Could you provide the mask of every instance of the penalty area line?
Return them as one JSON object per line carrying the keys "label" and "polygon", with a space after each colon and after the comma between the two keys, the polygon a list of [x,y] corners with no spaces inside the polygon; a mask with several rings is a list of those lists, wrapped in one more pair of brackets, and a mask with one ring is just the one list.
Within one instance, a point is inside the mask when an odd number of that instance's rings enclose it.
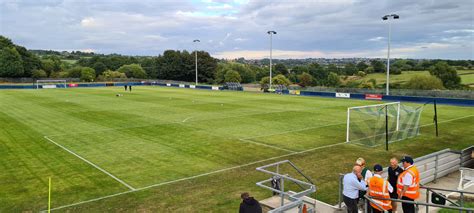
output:
{"label": "penalty area line", "polygon": [[[297,152],[290,153],[283,155],[273,157],[236,166],[222,169],[210,172],[188,177],[174,180],[155,184],[143,187],[128,191],[118,193],[96,198],[67,205],[59,206],[50,210],[57,210],[89,203],[101,200],[118,196],[131,193],[148,189],[156,187],[170,184],[187,180],[195,179],[196,178],[214,174],[223,172],[244,167],[249,166],[260,163],[285,157],[302,154],[313,151],[321,149],[328,148],[345,144],[351,144],[344,141],[344,142],[317,147]],[[444,123],[471,117],[474,115],[468,115],[470,116],[465,116],[457,118],[447,120],[437,123]],[[432,124],[426,124],[419,127],[425,126],[434,125]],[[47,212],[44,210],[40,212]]]}
{"label": "penalty area line", "polygon": [[241,141],[247,143],[255,144],[256,145],[263,146],[271,148],[280,150],[292,153],[296,153],[298,151],[295,151],[288,149],[283,148],[276,146],[271,145],[264,143],[257,142],[249,139],[238,139]]}
{"label": "penalty area line", "polygon": [[[346,144],[346,142],[342,142],[340,143],[332,144],[301,151],[299,152],[294,152],[261,160],[256,161],[244,164],[226,168],[209,172],[196,175],[165,182],[154,184],[147,186],[128,191],[118,193],[105,196],[92,199],[71,204],[57,207],[51,209],[52,211],[80,205],[101,200],[118,196],[135,192],[157,187],[193,179],[210,175],[241,168],[277,159],[290,156],[307,153],[315,150],[327,148],[340,145]],[[46,210],[42,210],[41,212],[46,212]]]}
{"label": "penalty area line", "polygon": [[95,164],[81,156],[74,152],[70,150],[46,136],[44,136],[45,139],[59,147],[73,155],[82,160],[88,164],[92,166],[97,169],[106,174],[132,191],[136,190],[135,189],[135,188],[128,184],[124,181],[120,179],[104,169]]}

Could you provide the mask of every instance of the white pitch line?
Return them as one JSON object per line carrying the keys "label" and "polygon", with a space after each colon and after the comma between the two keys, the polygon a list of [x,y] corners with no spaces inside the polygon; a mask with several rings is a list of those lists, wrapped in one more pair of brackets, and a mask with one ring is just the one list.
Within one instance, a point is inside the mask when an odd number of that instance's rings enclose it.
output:
{"label": "white pitch line", "polygon": [[254,137],[244,138],[244,140],[248,140],[262,137],[266,137],[270,136],[279,135],[290,133],[302,131],[313,129],[322,128],[331,126],[335,126],[343,124],[347,124],[344,122],[340,122],[342,123],[335,123],[321,126],[311,127],[304,128],[293,130],[286,131],[277,133],[262,135],[256,136]]}
{"label": "white pitch line", "polygon": [[45,139],[66,151],[82,160],[92,166],[106,174],[114,179],[128,188],[133,191],[136,189],[134,188],[122,180],[113,175],[104,169],[95,164],[81,156],[63,146],[56,142],[46,136],[44,136]]}
{"label": "white pitch line", "polygon": [[[57,210],[74,206],[81,205],[87,203],[93,202],[117,196],[134,192],[140,191],[151,188],[161,186],[178,182],[182,181],[189,180],[209,175],[223,172],[248,166],[264,162],[276,159],[295,155],[302,154],[316,150],[332,147],[345,144],[351,144],[344,141],[339,143],[322,146],[309,149],[298,152],[291,153],[270,158],[249,163],[223,169],[210,172],[197,175],[166,182],[151,185],[143,187],[133,190],[122,192],[101,197],[92,199],[71,204],[57,207],[50,210]],[[466,118],[474,116],[473,114],[469,116],[465,116],[453,119],[446,120],[438,123],[443,123]],[[425,124],[424,126],[435,125],[433,124]],[[47,212],[44,210],[40,212]]]}
{"label": "white pitch line", "polygon": [[185,119],[182,121],[183,123],[192,118],[194,117],[192,116],[193,117],[189,117]]}
{"label": "white pitch line", "polygon": [[256,144],[256,145],[268,147],[275,149],[282,150],[287,152],[294,153],[298,151],[295,151],[283,148],[277,146],[273,146],[265,143],[262,143],[250,140],[251,139],[238,139],[241,141],[248,143]]}

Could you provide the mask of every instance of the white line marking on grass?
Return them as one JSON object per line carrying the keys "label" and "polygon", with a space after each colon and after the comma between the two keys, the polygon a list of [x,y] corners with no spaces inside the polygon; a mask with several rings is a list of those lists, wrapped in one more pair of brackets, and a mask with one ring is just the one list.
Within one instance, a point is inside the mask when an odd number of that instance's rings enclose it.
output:
{"label": "white line marking on grass", "polygon": [[291,150],[283,148],[276,146],[271,145],[264,143],[257,142],[249,139],[238,139],[243,142],[255,144],[261,146],[269,147],[275,149],[281,150],[292,153],[295,153],[296,151]]}
{"label": "white line marking on grass", "polygon": [[[201,177],[219,173],[248,166],[280,158],[301,154],[308,152],[314,151],[315,150],[327,148],[344,144],[347,144],[345,142],[333,144],[314,148],[298,152],[294,152],[261,160],[256,161],[244,164],[226,168],[209,172],[196,175],[188,177],[160,183],[154,184],[147,186],[128,191],[122,192],[101,197],[75,203],[54,208],[51,209],[52,211],[70,207],[84,204],[97,201],[130,193],[144,190],[156,187],[170,184],[174,183],[193,179]],[[44,210],[40,212],[47,212]]]}
{"label": "white line marking on grass", "polygon": [[128,188],[132,191],[136,189],[134,188],[122,180],[113,175],[104,169],[95,164],[81,156],[63,146],[56,142],[46,136],[44,136],[45,139],[68,152],[73,155],[77,157],[90,165],[101,171],[114,179]]}
{"label": "white line marking on grass", "polygon": [[[257,161],[252,162],[245,164],[240,165],[222,169],[210,172],[188,177],[160,183],[155,184],[135,189],[136,190],[127,191],[109,195],[97,198],[66,205],[50,209],[52,210],[57,210],[70,207],[84,204],[97,201],[130,193],[145,190],[151,188],[170,184],[182,181],[194,179],[196,178],[214,174],[223,172],[248,166],[280,158],[285,157],[302,154],[313,151],[326,148],[337,146],[345,144],[351,144],[344,141],[339,143],[326,145],[305,150],[298,152],[290,153]],[[446,120],[438,123],[444,123],[452,121],[459,120],[470,117],[474,116],[473,114],[469,116],[465,116],[453,119]],[[426,124],[422,126],[435,125],[433,124]],[[47,212],[44,210],[40,212]]]}
{"label": "white line marking on grass", "polygon": [[194,117],[192,116],[193,117],[189,117],[185,119],[182,121],[183,123],[192,118]]}
{"label": "white line marking on grass", "polygon": [[331,126],[335,126],[343,124],[347,124],[344,122],[340,122],[342,123],[336,123],[320,126],[312,127],[308,127],[300,129],[292,130],[281,132],[271,134],[261,135],[253,137],[244,138],[243,140],[248,140],[262,137],[266,137],[270,136],[279,135],[296,132],[308,130],[313,129],[322,128]]}

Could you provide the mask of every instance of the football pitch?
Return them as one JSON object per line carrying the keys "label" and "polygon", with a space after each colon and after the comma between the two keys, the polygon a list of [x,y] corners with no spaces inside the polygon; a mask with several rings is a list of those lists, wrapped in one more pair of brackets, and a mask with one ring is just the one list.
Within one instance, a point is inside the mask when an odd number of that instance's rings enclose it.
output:
{"label": "football pitch", "polygon": [[[256,182],[268,177],[255,171],[255,167],[281,160],[290,159],[315,181],[317,187],[316,198],[333,204],[337,199],[337,183],[339,173],[348,172],[356,158],[362,156],[368,160],[368,164],[381,163],[387,166],[389,157],[407,154],[415,157],[446,148],[461,149],[473,144],[474,110],[470,107],[438,105],[440,136],[435,138],[432,105],[426,105],[421,118],[421,134],[417,137],[391,144],[388,153],[382,146],[370,148],[346,142],[346,113],[348,107],[380,103],[376,101],[338,99],[241,92],[199,90],[161,87],[142,86],[134,88],[133,92],[124,92],[122,87],[36,90],[0,90],[0,192],[0,212],[38,211],[47,209],[48,193],[48,177],[52,178],[52,207],[56,212],[67,211],[77,212],[156,211],[160,210],[192,212],[235,212],[238,206],[240,192],[248,191],[258,199],[268,198],[272,194],[255,186]],[[415,107],[423,104],[406,103]]]}

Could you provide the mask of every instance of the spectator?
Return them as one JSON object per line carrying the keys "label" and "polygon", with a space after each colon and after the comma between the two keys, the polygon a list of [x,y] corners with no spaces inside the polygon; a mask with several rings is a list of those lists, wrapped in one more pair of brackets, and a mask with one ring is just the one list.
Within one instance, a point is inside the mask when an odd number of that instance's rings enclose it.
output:
{"label": "spectator", "polygon": [[376,213],[381,213],[385,211],[392,212],[391,200],[381,200],[390,198],[390,194],[394,191],[392,186],[388,183],[389,182],[381,177],[383,171],[383,167],[377,163],[374,167],[374,176],[368,179],[368,192],[370,197],[372,197],[373,201],[369,207],[369,212]]}
{"label": "spectator", "polygon": [[[390,165],[388,168],[388,177],[387,179],[390,184],[393,188],[396,188],[397,186],[397,180],[399,176],[403,171],[403,170],[398,164],[398,159],[396,158],[391,158],[390,161]],[[395,190],[391,193],[390,194],[390,198],[394,199],[398,199],[398,195],[397,190]],[[392,202],[392,210],[394,213],[397,209],[397,202]]]}
{"label": "spectator", "polygon": [[[360,166],[362,169],[361,174],[363,178],[362,178],[367,184],[369,177],[370,179],[373,175],[373,174],[366,166],[366,162],[364,158],[360,157],[356,160],[356,165]],[[359,207],[362,211],[363,213],[364,211],[364,206],[365,208],[364,202],[366,191],[359,191],[359,197],[361,200]]]}
{"label": "spectator", "polygon": [[249,193],[245,192],[241,194],[242,202],[240,205],[240,208],[239,213],[262,213],[262,209],[259,202],[252,197],[250,197]]}
{"label": "spectator", "polygon": [[357,165],[353,167],[353,171],[352,172],[345,175],[344,174],[343,181],[343,200],[347,208],[347,212],[350,213],[357,213],[358,209],[357,204],[358,206],[359,191],[365,191],[367,190],[367,186],[361,174],[361,167]]}
{"label": "spectator", "polygon": [[[416,200],[420,196],[419,187],[420,177],[418,169],[416,167],[412,158],[408,156],[406,156],[401,159],[401,163],[402,163],[404,168],[404,172],[400,174],[398,179],[397,186],[398,198],[403,200],[412,201]],[[402,203],[402,208],[404,213],[415,213],[415,205],[410,203]]]}

